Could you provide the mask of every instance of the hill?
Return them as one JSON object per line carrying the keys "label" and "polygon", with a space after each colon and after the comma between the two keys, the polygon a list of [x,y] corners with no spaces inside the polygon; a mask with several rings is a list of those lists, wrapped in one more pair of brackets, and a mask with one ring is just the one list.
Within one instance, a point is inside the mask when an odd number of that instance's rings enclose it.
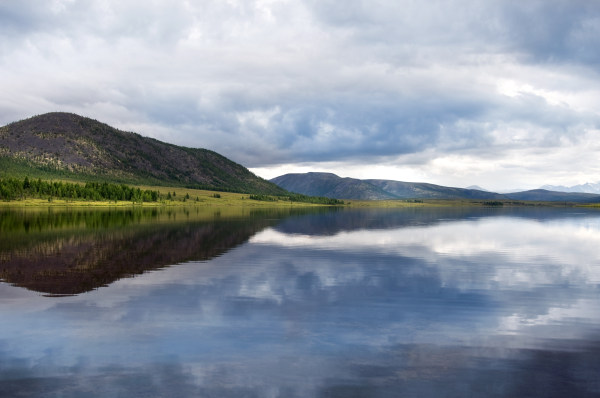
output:
{"label": "hill", "polygon": [[373,200],[396,199],[396,196],[385,191],[367,182],[358,179],[348,178],[342,178],[332,173],[324,173],[311,172],[300,174],[288,174],[277,177],[270,181],[289,191],[300,193],[306,195],[327,197],[339,199],[356,199]]}
{"label": "hill", "polygon": [[401,199],[474,199],[493,200],[504,199],[502,195],[496,193],[471,189],[447,187],[431,184],[372,179],[364,180],[349,178],[343,178],[331,173],[312,173],[290,174],[283,175],[270,180],[272,182],[289,191],[309,195],[315,195],[341,199],[370,200]]}
{"label": "hill", "polygon": [[588,193],[572,192],[560,192],[541,189],[532,190],[505,194],[507,198],[515,200],[540,201],[553,201],[566,202],[589,203],[600,203],[600,195]]}
{"label": "hill", "polygon": [[343,178],[331,173],[304,173],[300,174],[288,174],[277,177],[270,181],[287,190],[307,195],[316,195],[339,199],[370,200],[401,199],[433,199],[510,201],[514,200],[523,201],[538,201],[588,203],[600,203],[600,195],[584,193],[569,193],[544,190],[540,189],[506,194],[502,194],[476,189],[469,189],[449,187],[425,183],[404,182],[391,180],[369,179],[364,180],[349,178]]}
{"label": "hill", "polygon": [[493,192],[471,189],[449,187],[426,183],[405,182],[389,180],[365,180],[365,181],[386,191],[400,199],[408,199],[412,198],[427,199],[471,199],[492,200],[503,199],[502,195]]}
{"label": "hill", "polygon": [[77,180],[106,180],[125,183],[176,186],[241,192],[245,193],[286,194],[283,189],[255,175],[244,167],[215,152],[205,149],[189,148],[166,143],[131,132],[122,131],[95,120],[74,114],[57,112],[44,114],[9,124],[0,128],[0,176],[23,176],[47,178],[67,178]]}

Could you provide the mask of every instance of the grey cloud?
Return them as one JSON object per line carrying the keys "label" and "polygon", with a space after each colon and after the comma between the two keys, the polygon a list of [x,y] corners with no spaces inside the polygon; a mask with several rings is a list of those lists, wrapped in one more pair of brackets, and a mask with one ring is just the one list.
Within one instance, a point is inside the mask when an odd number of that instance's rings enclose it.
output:
{"label": "grey cloud", "polygon": [[538,0],[527,2],[506,2],[501,8],[501,15],[505,25],[505,35],[508,40],[508,44],[517,50],[524,50],[531,60],[535,62],[564,63],[576,63],[596,65],[600,62],[600,56],[596,50],[600,45],[600,5],[595,2],[580,0],[572,1],[556,0],[546,1]]}
{"label": "grey cloud", "polygon": [[[266,165],[280,161],[373,160],[387,156],[420,152],[429,149],[447,152],[480,149],[494,149],[493,133],[495,129],[511,126],[543,131],[542,136],[526,143],[547,146],[560,145],[561,136],[573,141],[588,128],[600,125],[598,117],[591,113],[585,114],[562,106],[552,105],[537,95],[523,95],[513,98],[496,98],[475,94],[470,98],[454,98],[451,93],[435,93],[436,98],[408,98],[392,93],[382,93],[385,100],[371,101],[369,97],[356,92],[336,95],[326,101],[317,97],[306,103],[302,102],[279,106],[287,100],[275,101],[262,108],[267,115],[271,109],[278,110],[267,117],[268,123],[264,125],[250,121],[241,124],[236,118],[245,112],[257,111],[250,100],[241,102],[243,95],[233,96],[224,108],[200,110],[197,102],[192,96],[186,101],[184,96],[160,99],[160,94],[142,99],[139,104],[130,106],[141,113],[148,112],[154,122],[168,126],[187,125],[188,135],[182,143],[192,146],[199,143],[231,157],[250,167]],[[523,142],[514,142],[511,147],[523,146]]]}
{"label": "grey cloud", "polygon": [[383,48],[390,49],[407,45],[416,52],[422,51],[421,46],[434,48],[444,46],[465,51],[484,53],[502,53],[513,51],[520,55],[525,55],[530,61],[568,63],[597,64],[600,23],[600,7],[597,3],[583,0],[570,1],[566,0],[533,0],[525,3],[517,1],[432,1],[424,3],[351,0],[342,4],[332,1],[308,1],[310,8],[321,22],[331,27],[349,30],[354,38],[360,38],[369,43],[379,43]]}
{"label": "grey cloud", "polygon": [[[26,33],[43,29],[45,26],[52,25],[48,19],[51,15],[50,10],[42,5],[34,1],[25,1],[18,2],[18,4],[14,3],[3,2],[0,6],[0,31],[5,35],[14,35]],[[49,2],[44,5],[49,5]]]}
{"label": "grey cloud", "polygon": [[143,2],[103,2],[99,1],[81,2],[58,1],[41,3],[29,0],[25,0],[17,3],[3,3],[0,7],[1,32],[12,38],[38,38],[43,41],[43,35],[57,35],[75,42],[91,34],[99,39],[108,41],[126,38],[140,38],[153,44],[164,42],[174,42],[187,32],[187,28],[192,22],[184,4],[178,3],[160,5]]}
{"label": "grey cloud", "polygon": [[[538,133],[528,144],[546,147],[572,141],[600,124],[595,110],[582,111],[571,105],[552,106],[541,95],[529,93],[506,98],[494,84],[500,79],[514,79],[523,85],[541,73],[549,80],[539,78],[530,84],[568,95],[591,89],[591,104],[598,95],[595,86],[600,8],[594,2],[532,1],[526,3],[497,1],[369,2],[354,0],[346,2],[312,1],[279,3],[209,1],[200,3],[94,2],[24,2],[0,4],[1,64],[5,97],[0,102],[0,118],[5,123],[48,111],[64,110],[79,113],[131,130],[178,144],[212,149],[251,168],[283,163],[333,161],[373,164],[406,154],[423,154],[424,163],[440,154],[502,152],[508,144],[495,142],[496,130],[526,129]],[[559,83],[551,80],[558,73],[563,77]]]}
{"label": "grey cloud", "polygon": [[[251,100],[244,101],[244,94],[234,95],[224,108],[202,110],[197,108],[193,101],[181,104],[175,101],[152,113],[152,118],[159,122],[173,122],[175,118],[187,119],[194,125],[199,126],[196,132],[191,132],[188,142],[191,146],[195,140],[209,144],[216,150],[225,151],[249,166],[263,165],[278,160],[283,152],[288,160],[299,161],[335,160],[356,158],[371,159],[382,156],[416,152],[438,146],[442,137],[453,145],[458,145],[455,136],[460,135],[467,146],[486,144],[486,131],[472,132],[457,124],[462,119],[482,119],[485,112],[485,102],[467,98],[453,99],[450,93],[439,93],[436,98],[416,99],[392,93],[379,93],[363,95],[357,92],[331,93],[326,100],[315,95],[303,102],[294,102],[283,93],[269,104],[263,102],[264,113],[277,109],[268,118],[268,123],[264,125],[250,121],[243,123],[236,122],[237,115],[257,110]],[[218,135],[203,134],[203,129],[235,135],[252,137],[251,141],[259,150],[252,154],[252,148],[248,148],[246,140],[223,142]],[[264,148],[273,148],[273,153],[265,152]]]}
{"label": "grey cloud", "polygon": [[537,147],[544,148],[559,147],[567,142],[576,143],[585,135],[587,130],[600,128],[600,117],[593,112],[577,111],[564,105],[556,104],[550,104],[547,100],[540,96],[532,94],[521,94],[514,98],[504,98],[499,100],[495,107],[490,107],[487,114],[490,120],[498,127],[503,128],[508,131],[510,126],[526,130],[531,133],[522,140],[514,142],[511,146],[516,148]]}

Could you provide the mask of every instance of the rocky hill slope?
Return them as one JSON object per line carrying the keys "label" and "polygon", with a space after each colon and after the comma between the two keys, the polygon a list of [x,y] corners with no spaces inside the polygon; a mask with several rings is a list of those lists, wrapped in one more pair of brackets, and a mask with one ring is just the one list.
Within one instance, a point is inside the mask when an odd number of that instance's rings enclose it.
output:
{"label": "rocky hill slope", "polygon": [[103,179],[119,182],[190,187],[256,193],[281,194],[284,190],[252,173],[244,167],[215,152],[205,149],[189,148],[166,143],[134,133],[122,131],[95,120],[70,113],[49,113],[12,123],[0,128],[0,161],[3,174],[13,173],[44,177],[53,176],[76,179]]}

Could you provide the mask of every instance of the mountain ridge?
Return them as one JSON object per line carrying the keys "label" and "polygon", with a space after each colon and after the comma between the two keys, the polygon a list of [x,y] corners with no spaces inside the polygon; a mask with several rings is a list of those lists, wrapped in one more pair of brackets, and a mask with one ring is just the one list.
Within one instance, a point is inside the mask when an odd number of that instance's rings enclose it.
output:
{"label": "mountain ridge", "polygon": [[0,128],[0,157],[5,169],[13,168],[34,177],[46,174],[57,175],[80,180],[88,178],[100,178],[118,182],[154,185],[164,185],[221,190],[228,190],[246,193],[285,194],[283,189],[255,175],[246,168],[211,150],[198,148],[190,148],[167,143],[135,133],[123,131],[93,119],[66,112],[51,112],[8,124]]}
{"label": "mountain ridge", "polygon": [[447,187],[426,183],[417,183],[378,179],[366,179],[342,178],[332,173],[311,172],[307,173],[291,173],[276,177],[270,180],[272,182],[287,190],[307,195],[315,195],[343,199],[369,200],[404,199],[481,199],[488,200],[503,199],[502,195],[496,193],[471,189]]}
{"label": "mountain ridge", "polygon": [[281,187],[289,186],[294,188],[294,192],[301,193],[305,195],[331,197],[333,198],[356,199],[360,197],[367,200],[388,199],[396,199],[395,195],[387,193],[381,189],[377,187],[358,179],[350,178],[343,178],[331,173],[308,172],[310,173],[293,173],[280,176],[270,180],[272,182]]}
{"label": "mountain ridge", "polygon": [[584,193],[574,193],[558,192],[539,189],[502,194],[494,192],[474,189],[449,187],[426,183],[376,179],[363,179],[343,178],[331,173],[309,172],[311,173],[291,173],[276,177],[270,181],[289,191],[309,195],[313,194],[311,190],[318,189],[319,196],[323,196],[338,199],[369,200],[404,199],[432,199],[469,200],[484,200],[495,201],[504,200],[580,202],[600,203],[600,195]]}
{"label": "mountain ridge", "polygon": [[545,185],[540,188],[541,189],[552,191],[565,192],[589,193],[596,194],[600,194],[600,182],[595,183],[591,183],[587,183],[581,184],[568,187],[560,185],[559,186],[551,185]]}

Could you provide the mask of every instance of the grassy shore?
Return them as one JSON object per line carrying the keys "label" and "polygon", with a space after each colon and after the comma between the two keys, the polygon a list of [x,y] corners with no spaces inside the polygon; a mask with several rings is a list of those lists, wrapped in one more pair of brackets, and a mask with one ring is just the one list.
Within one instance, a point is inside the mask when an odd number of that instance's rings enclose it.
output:
{"label": "grassy shore", "polygon": [[164,199],[154,202],[147,202],[135,203],[131,201],[107,201],[75,200],[54,198],[50,200],[45,199],[29,198],[0,202],[0,206],[11,207],[37,207],[41,206],[62,207],[129,207],[133,206],[140,207],[198,206],[213,207],[292,207],[322,206],[324,205],[298,202],[291,202],[286,200],[266,201],[253,200],[249,198],[249,194],[232,193],[172,187],[144,186],[140,186],[139,189],[147,189],[156,190],[166,197],[170,193],[171,199]]}
{"label": "grassy shore", "polygon": [[600,204],[591,204],[570,202],[528,201],[500,200],[491,201],[487,200],[436,199],[410,200],[397,199],[399,200],[347,200],[345,206],[361,208],[365,207],[386,208],[417,207],[462,207],[471,206],[497,208],[508,207],[579,207],[600,208]]}
{"label": "grassy shore", "polygon": [[[330,206],[330,205],[299,202],[294,202],[273,196],[268,197],[273,200],[259,200],[251,199],[249,194],[223,192],[177,187],[151,186],[135,186],[143,190],[152,190],[160,192],[161,198],[155,202],[148,202],[134,203],[130,201],[108,201],[76,200],[60,198],[45,199],[29,198],[0,202],[0,207],[104,207],[167,207],[171,206],[232,207],[267,208]],[[442,200],[427,199],[423,200],[345,200],[343,207],[362,208],[396,208],[419,207],[449,207],[472,206],[496,207],[501,206],[536,206],[573,207],[578,206],[599,208],[600,204],[582,204],[559,202],[500,201],[468,200]]]}
{"label": "grassy shore", "polygon": [[[165,194],[176,192],[171,200],[160,200],[156,202],[148,202],[136,203],[129,201],[101,201],[58,199],[49,200],[30,198],[0,202],[0,207],[129,207],[133,206],[146,208],[159,207],[234,207],[261,208],[310,207],[322,207],[331,205],[297,202],[292,202],[285,200],[264,201],[250,199],[248,194],[230,193],[180,188],[144,187],[158,190]],[[467,206],[488,207],[499,207],[496,205],[490,206],[484,201],[458,200],[424,200],[420,201],[402,200],[348,200],[341,206],[355,208],[393,208],[438,207],[463,207]],[[501,206],[508,207],[577,207],[600,208],[600,204],[590,204],[555,202],[508,202]]]}

